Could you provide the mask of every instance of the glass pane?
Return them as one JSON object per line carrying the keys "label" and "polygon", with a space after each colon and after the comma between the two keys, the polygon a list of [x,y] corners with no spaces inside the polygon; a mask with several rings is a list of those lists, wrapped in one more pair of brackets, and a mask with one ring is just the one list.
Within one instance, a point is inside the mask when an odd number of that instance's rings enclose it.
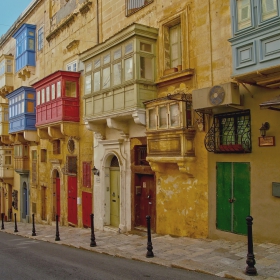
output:
{"label": "glass pane", "polygon": [[114,51],[114,60],[115,60],[121,57],[121,49],[116,49],[118,50]]}
{"label": "glass pane", "polygon": [[94,61],[94,67],[95,69],[100,67],[100,59],[98,59]]}
{"label": "glass pane", "polygon": [[89,75],[85,77],[85,92],[86,94],[91,93],[91,75]]}
{"label": "glass pane", "polygon": [[52,100],[56,99],[55,98],[55,84],[52,84],[52,93],[51,97],[52,95]]}
{"label": "glass pane", "polygon": [[110,67],[106,67],[108,68],[104,68],[103,71],[103,83],[102,87],[105,88],[111,87],[110,86]]}
{"label": "glass pane", "polygon": [[165,106],[161,107],[159,107],[159,126],[160,128],[164,128],[167,127],[167,107]]}
{"label": "glass pane", "polygon": [[93,70],[92,69],[92,63],[88,63],[87,65],[86,63],[86,72]]}
{"label": "glass pane", "polygon": [[152,109],[150,109],[149,112],[149,129],[156,129],[156,109],[154,108]]}
{"label": "glass pane", "polygon": [[44,103],[45,103],[45,89],[42,89],[41,94],[41,102]]}
{"label": "glass pane", "polygon": [[170,28],[170,51],[171,63],[171,67],[176,67],[179,65],[181,65],[181,52],[180,43],[181,45],[180,38],[180,25],[173,26],[175,27]]}
{"label": "glass pane", "polygon": [[121,62],[114,64],[113,67],[113,84],[116,85],[121,84]]}
{"label": "glass pane", "polygon": [[33,113],[34,111],[34,103],[30,101],[28,101],[27,104],[27,112],[29,113]]}
{"label": "glass pane", "polygon": [[34,39],[29,39],[28,42],[28,49],[33,50],[34,50]]}
{"label": "glass pane", "polygon": [[180,113],[179,104],[178,103],[170,105],[170,121],[171,127],[175,127],[180,125]]}
{"label": "glass pane", "polygon": [[277,4],[277,0],[262,0],[262,19],[263,21],[274,17],[277,16],[277,9],[278,11]]}
{"label": "glass pane", "polygon": [[153,60],[152,58],[144,57],[140,57],[140,77],[146,79],[152,80],[153,78],[153,66],[152,64]]}
{"label": "glass pane", "polygon": [[251,4],[250,0],[237,0],[238,19],[238,30],[240,30],[248,27],[251,26]]}
{"label": "glass pane", "polygon": [[131,53],[133,50],[133,45],[134,44],[130,43],[126,45],[125,48],[125,55]]}
{"label": "glass pane", "polygon": [[140,50],[143,51],[151,53],[152,51],[152,45],[147,43],[144,43],[140,42]]}
{"label": "glass pane", "polygon": [[46,102],[49,102],[50,100],[50,90],[49,85],[46,89]]}
{"label": "glass pane", "polygon": [[129,80],[133,78],[133,59],[131,58],[129,58],[125,60],[125,81]]}
{"label": "glass pane", "polygon": [[104,56],[103,60],[103,64],[106,64],[110,62],[110,54],[108,54]]}
{"label": "glass pane", "polygon": [[94,74],[94,91],[99,91],[100,89],[100,71],[96,72]]}
{"label": "glass pane", "polygon": [[5,165],[11,165],[11,156],[5,156]]}
{"label": "glass pane", "polygon": [[40,105],[40,91],[38,91],[37,94],[37,99],[36,97],[37,105]]}
{"label": "glass pane", "polygon": [[61,82],[59,82],[61,81],[57,82],[57,98],[60,97],[61,97]]}
{"label": "glass pane", "polygon": [[65,96],[68,97],[77,97],[76,84],[76,82],[70,81],[66,81],[65,84]]}

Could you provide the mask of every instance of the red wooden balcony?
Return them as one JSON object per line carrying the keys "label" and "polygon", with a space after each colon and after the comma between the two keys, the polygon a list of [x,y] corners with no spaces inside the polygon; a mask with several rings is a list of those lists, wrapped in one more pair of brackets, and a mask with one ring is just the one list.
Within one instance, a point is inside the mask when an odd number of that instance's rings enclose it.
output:
{"label": "red wooden balcony", "polygon": [[32,85],[36,90],[36,127],[43,126],[59,122],[79,122],[79,81],[80,73],[76,72],[64,71],[57,71]]}

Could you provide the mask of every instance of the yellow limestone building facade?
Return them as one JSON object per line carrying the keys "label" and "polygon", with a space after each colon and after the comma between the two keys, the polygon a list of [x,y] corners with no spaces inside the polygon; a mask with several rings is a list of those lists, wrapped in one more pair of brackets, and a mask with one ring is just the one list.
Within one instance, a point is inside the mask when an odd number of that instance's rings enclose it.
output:
{"label": "yellow limestone building facade", "polygon": [[[192,110],[192,90],[228,81],[230,74],[231,61],[230,46],[226,40],[217,42],[218,30],[222,34],[230,32],[230,13],[228,5],[202,1],[128,1],[48,1],[35,1],[1,42],[1,56],[9,54],[15,57],[15,40],[11,35],[23,24],[36,25],[36,40],[39,30],[43,27],[43,48],[38,51],[36,46],[36,68],[28,67],[18,73],[14,70],[13,88],[8,90],[5,95],[22,86],[35,87],[38,95],[39,87],[58,70],[75,70],[80,72],[79,84],[80,96],[80,121],[74,124],[49,122],[38,126],[35,138],[27,140],[29,163],[29,172],[24,182],[15,170],[13,189],[22,195],[22,184],[26,182],[28,190],[28,216],[34,213],[38,222],[53,222],[58,207],[55,201],[58,195],[56,187],[58,181],[60,188],[60,223],[69,224],[69,210],[68,181],[72,174],[67,174],[67,156],[77,155],[77,226],[83,226],[83,203],[80,199],[84,192],[92,195],[91,209],[95,216],[95,226],[100,229],[109,226],[125,231],[146,226],[146,214],[151,216],[152,229],[158,233],[199,238],[208,236],[208,155],[204,147],[204,138],[208,123],[206,118]],[[89,163],[87,170],[94,166],[97,170],[89,187],[82,184],[83,162]],[[22,197],[18,202],[18,208],[13,211],[20,214],[23,210]],[[60,140],[60,154],[53,153],[54,145]],[[11,138],[11,146],[15,145],[17,134]],[[71,127],[64,133],[63,126]]]}

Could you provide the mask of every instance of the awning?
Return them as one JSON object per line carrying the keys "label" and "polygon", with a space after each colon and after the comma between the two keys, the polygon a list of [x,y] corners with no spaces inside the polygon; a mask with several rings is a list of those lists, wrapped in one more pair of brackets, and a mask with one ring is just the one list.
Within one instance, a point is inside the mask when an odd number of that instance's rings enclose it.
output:
{"label": "awning", "polygon": [[280,95],[275,98],[271,100],[267,101],[264,102],[260,104],[260,109],[268,109],[273,110],[280,111]]}

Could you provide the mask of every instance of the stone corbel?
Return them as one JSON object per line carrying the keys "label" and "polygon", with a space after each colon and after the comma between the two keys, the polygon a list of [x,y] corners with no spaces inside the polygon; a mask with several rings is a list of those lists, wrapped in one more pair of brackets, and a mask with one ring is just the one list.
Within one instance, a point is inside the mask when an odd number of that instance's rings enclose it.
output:
{"label": "stone corbel", "polygon": [[53,127],[48,127],[48,133],[51,138],[56,139],[62,139],[66,137],[61,133],[61,132],[59,128]]}
{"label": "stone corbel", "polygon": [[106,136],[105,132],[106,128],[105,124],[95,124],[91,122],[87,121],[85,121],[86,128],[89,130],[94,132],[94,135],[96,139],[103,140],[105,139],[105,134]]}
{"label": "stone corbel", "polygon": [[124,138],[127,138],[129,134],[128,131],[128,127],[127,123],[120,121],[115,120],[111,118],[107,118],[106,121],[107,119],[107,126],[110,128],[115,129],[121,132],[121,136]]}
{"label": "stone corbel", "polygon": [[76,137],[77,141],[79,137],[79,123],[66,123],[64,122],[60,124],[60,129],[61,133],[65,136],[69,136]]}
{"label": "stone corbel", "polygon": [[15,142],[21,143],[25,143],[26,141],[24,138],[23,134],[21,133],[16,133],[15,140]]}
{"label": "stone corbel", "polygon": [[164,171],[163,164],[164,166],[164,164],[157,162],[147,160],[149,161],[150,168],[151,166],[152,171],[159,173],[163,173]]}
{"label": "stone corbel", "polygon": [[2,135],[1,138],[1,142],[6,145],[10,145],[12,143],[8,135]]}
{"label": "stone corbel", "polygon": [[191,178],[195,177],[194,176],[194,169],[193,162],[194,162],[196,158],[194,157],[192,158],[188,158],[187,160],[179,162],[177,162],[178,168],[179,166],[179,171],[186,174]]}
{"label": "stone corbel", "polygon": [[37,132],[40,139],[51,139],[50,135],[48,134],[48,130],[46,129],[39,129],[41,128],[37,129]]}
{"label": "stone corbel", "polygon": [[135,123],[141,125],[146,126],[146,115],[144,110],[142,111],[136,110],[138,111],[135,111],[132,115],[133,118]]}
{"label": "stone corbel", "polygon": [[23,134],[23,136],[26,141],[33,142],[39,142],[39,137],[38,139],[37,131],[24,131]]}

